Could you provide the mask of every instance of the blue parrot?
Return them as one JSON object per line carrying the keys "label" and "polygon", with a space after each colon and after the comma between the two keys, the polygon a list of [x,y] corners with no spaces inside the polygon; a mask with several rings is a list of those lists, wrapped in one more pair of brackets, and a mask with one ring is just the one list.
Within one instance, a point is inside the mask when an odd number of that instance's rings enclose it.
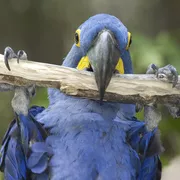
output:
{"label": "blue parrot", "polygon": [[[18,108],[15,102],[14,109],[16,114],[16,118],[11,124],[3,140],[1,150],[0,169],[4,172],[6,180],[29,179],[73,180],[131,180],[135,179],[142,180],[156,180],[161,179],[161,164],[159,156],[162,149],[160,140],[159,131],[156,123],[148,123],[148,121],[140,121],[135,118],[136,109],[135,104],[127,104],[103,101],[105,91],[108,86],[112,76],[119,74],[133,74],[132,63],[129,50],[132,41],[131,36],[127,29],[119,19],[111,15],[105,14],[99,14],[90,18],[81,25],[76,31],[74,37],[74,43],[68,54],[64,59],[63,66],[74,68],[81,70],[90,71],[95,74],[95,79],[99,92],[99,100],[92,100],[68,96],[56,89],[48,88],[49,104],[47,110],[42,107],[34,106],[28,110],[25,114],[21,111],[17,113]],[[155,112],[151,106],[146,108],[147,113]],[[10,53],[5,52],[6,65]],[[146,120],[157,121],[148,116]]]}

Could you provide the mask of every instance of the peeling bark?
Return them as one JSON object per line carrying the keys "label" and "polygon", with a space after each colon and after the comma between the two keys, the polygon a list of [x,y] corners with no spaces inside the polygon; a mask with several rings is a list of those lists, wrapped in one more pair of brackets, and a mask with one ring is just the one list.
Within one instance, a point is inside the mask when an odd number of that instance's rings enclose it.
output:
{"label": "peeling bark", "polygon": [[[4,64],[3,55],[0,55],[0,83],[5,83],[18,86],[25,86],[33,84],[40,87],[51,87],[60,89],[63,92],[69,95],[93,99],[99,99],[99,95],[95,81],[93,73],[84,71],[79,71],[75,69],[44,63],[40,63],[31,61],[27,61],[21,60],[19,65],[15,59],[9,60],[11,71],[8,71]],[[168,103],[175,104],[180,104],[180,83],[178,83],[176,87],[172,89],[172,84],[166,79],[162,80],[158,80],[154,75],[132,74],[126,75],[117,75],[112,78],[111,82],[106,91],[105,95],[104,100],[116,102],[134,103],[138,103],[147,104],[152,102],[156,102],[162,104]]]}

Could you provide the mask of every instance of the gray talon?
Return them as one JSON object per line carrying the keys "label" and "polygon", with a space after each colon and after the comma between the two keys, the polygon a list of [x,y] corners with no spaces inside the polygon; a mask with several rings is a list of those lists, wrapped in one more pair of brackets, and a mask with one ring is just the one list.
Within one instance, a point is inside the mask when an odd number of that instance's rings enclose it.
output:
{"label": "gray talon", "polygon": [[147,69],[146,74],[156,74],[158,70],[158,67],[154,64],[150,64]]}
{"label": "gray talon", "polygon": [[17,53],[17,62],[19,63],[20,58],[22,60],[27,60],[27,55],[25,51],[23,50],[19,50]]}
{"label": "gray talon", "polygon": [[176,68],[171,65],[168,65],[164,67],[160,68],[159,68],[154,64],[150,64],[146,72],[146,74],[155,74],[157,78],[162,79],[167,78],[171,83],[172,81],[173,86],[171,87],[175,87],[178,81],[178,74]]}
{"label": "gray talon", "polygon": [[23,60],[27,60],[27,55],[25,51],[23,50],[19,50],[17,54],[18,55],[16,55],[11,47],[6,47],[4,51],[4,58],[5,64],[8,70],[10,71],[11,70],[8,62],[10,60],[8,59],[17,58],[17,59],[18,64],[20,59]]}
{"label": "gray talon", "polygon": [[10,71],[11,70],[8,62],[9,59],[16,58],[17,56],[14,52],[12,48],[10,47],[6,47],[4,51],[4,58],[5,64],[8,70]]}
{"label": "gray talon", "polygon": [[171,68],[171,73],[172,73],[174,78],[173,83],[173,87],[175,87],[178,81],[178,73],[176,69],[176,67],[175,69],[172,65]]}
{"label": "gray talon", "polygon": [[171,87],[175,87],[178,81],[178,73],[176,69],[176,68],[171,65],[168,65],[164,67],[158,69],[157,73],[157,77],[160,78],[164,78],[166,77],[171,83],[172,81],[173,86]]}
{"label": "gray talon", "polygon": [[157,72],[159,68],[154,64],[151,64],[151,68],[155,71],[153,72]]}

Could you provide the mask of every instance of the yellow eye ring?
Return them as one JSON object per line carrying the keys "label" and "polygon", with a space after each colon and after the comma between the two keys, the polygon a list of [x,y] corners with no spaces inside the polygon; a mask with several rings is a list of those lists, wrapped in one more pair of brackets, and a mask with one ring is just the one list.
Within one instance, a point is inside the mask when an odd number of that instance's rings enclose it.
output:
{"label": "yellow eye ring", "polygon": [[128,42],[126,48],[126,50],[128,50],[132,42],[132,36],[130,32],[128,32]]}
{"label": "yellow eye ring", "polygon": [[79,29],[77,29],[75,33],[74,40],[77,47],[80,47],[80,34],[81,30]]}

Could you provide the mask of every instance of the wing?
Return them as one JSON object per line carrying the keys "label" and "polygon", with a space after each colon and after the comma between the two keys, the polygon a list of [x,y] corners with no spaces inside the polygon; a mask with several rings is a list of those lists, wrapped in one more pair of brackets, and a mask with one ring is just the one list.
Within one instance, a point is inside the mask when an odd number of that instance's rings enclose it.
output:
{"label": "wing", "polygon": [[[24,159],[22,149],[21,149],[18,137],[17,125],[15,120],[13,120],[9,126],[9,127],[3,139],[2,145],[0,153],[1,153],[0,164],[0,170],[4,172],[5,172],[5,179],[12,180],[25,178],[26,174],[25,160]],[[20,160],[20,162],[17,161]],[[18,157],[20,158],[17,158]]]}
{"label": "wing", "polygon": [[161,178],[161,173],[162,169],[161,162],[159,158],[159,154],[163,151],[163,149],[161,145],[159,131],[157,128],[152,131],[147,131],[145,125],[145,123],[140,121],[135,121],[132,125],[129,132],[128,133],[128,140],[134,150],[136,150],[137,154],[138,154],[141,161],[141,166],[138,172],[137,177],[138,180],[160,180]]}
{"label": "wing", "polygon": [[35,120],[35,116],[40,113],[45,109],[43,107],[33,106],[29,111],[27,116],[21,115],[23,114],[17,116],[17,120],[13,120],[10,125],[3,139],[1,148],[0,153],[1,153],[0,162],[0,171],[4,172],[4,176],[6,180],[25,180],[30,178],[33,179],[48,179],[48,175],[47,166],[50,153],[51,153],[45,142],[47,135],[47,131]]}

